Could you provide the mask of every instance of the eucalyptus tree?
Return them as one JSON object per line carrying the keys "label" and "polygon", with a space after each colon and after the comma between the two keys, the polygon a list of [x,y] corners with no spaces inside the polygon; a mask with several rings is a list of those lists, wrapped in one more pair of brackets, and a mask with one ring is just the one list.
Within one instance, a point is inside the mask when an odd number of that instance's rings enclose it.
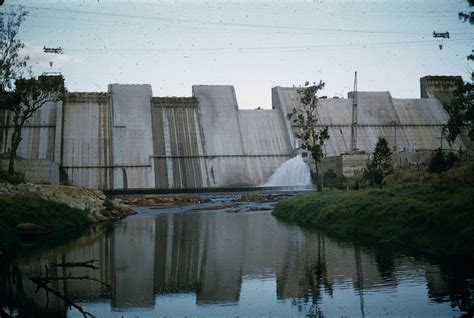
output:
{"label": "eucalyptus tree", "polygon": [[315,172],[317,180],[317,188],[319,192],[322,192],[323,188],[320,164],[324,156],[323,150],[325,141],[329,139],[328,127],[318,127],[317,122],[318,122],[317,113],[318,98],[317,96],[320,90],[324,89],[325,83],[321,81],[318,83],[314,82],[311,84],[306,81],[304,88],[298,89],[299,98],[301,102],[299,106],[292,109],[287,115],[294,128],[296,137],[301,141],[301,148],[309,151],[315,164]]}
{"label": "eucalyptus tree", "polygon": [[22,130],[26,122],[44,105],[49,102],[56,102],[62,100],[65,91],[64,86],[64,80],[62,76],[41,76],[38,78],[33,77],[26,79],[22,78],[15,80],[15,91],[9,94],[9,99],[14,101],[8,106],[8,110],[12,116],[11,120],[13,131],[10,138],[9,166],[8,170],[9,174],[15,174],[14,165],[19,145],[22,140]]}
{"label": "eucalyptus tree", "polygon": [[[467,129],[470,138],[473,142],[474,140],[474,72],[471,72],[471,82],[461,82],[458,89],[454,92],[454,97],[451,103],[445,107],[449,115],[449,118],[447,126],[447,139],[452,144],[461,132],[462,126]],[[468,21],[472,25],[474,25],[474,10],[470,10],[466,12],[459,12],[458,15],[460,19],[464,22]],[[468,61],[474,61],[474,51],[473,49],[467,57]],[[470,8],[474,7],[474,0],[467,0]]]}
{"label": "eucalyptus tree", "polygon": [[30,69],[28,66],[29,57],[21,54],[21,50],[26,46],[18,37],[19,30],[26,17],[28,12],[21,7],[17,9],[11,9],[5,12],[0,12],[0,92],[2,95],[11,91],[14,90],[14,83],[16,79],[23,77],[24,73],[30,73]]}
{"label": "eucalyptus tree", "polygon": [[0,19],[0,110],[7,112],[12,131],[10,139],[9,160],[9,166],[8,171],[12,176],[15,172],[14,165],[19,145],[22,140],[22,130],[26,122],[45,104],[52,101],[57,101],[61,99],[64,92],[64,81],[62,76],[41,76],[37,78],[33,76],[31,69],[28,65],[29,57],[22,54],[21,50],[24,49],[25,45],[18,36],[21,25],[24,21],[28,13],[21,7],[16,7],[6,12],[1,12]]}

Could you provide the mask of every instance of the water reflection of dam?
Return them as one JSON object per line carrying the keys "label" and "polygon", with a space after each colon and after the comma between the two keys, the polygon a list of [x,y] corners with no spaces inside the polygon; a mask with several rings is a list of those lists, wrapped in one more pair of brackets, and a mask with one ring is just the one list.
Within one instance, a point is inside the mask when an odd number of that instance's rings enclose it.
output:
{"label": "water reflection of dam", "polygon": [[[112,229],[97,229],[69,245],[47,253],[37,259],[20,261],[19,268],[22,275],[21,286],[10,282],[9,292],[15,294],[22,288],[25,296],[39,308],[44,308],[47,300],[43,293],[35,294],[36,286],[26,277],[45,274],[45,265],[48,265],[50,276],[65,276],[72,272],[75,276],[88,274],[111,285],[111,290],[94,281],[60,281],[51,286],[77,301],[109,299],[113,310],[120,310],[129,307],[152,308],[160,295],[186,292],[195,294],[197,305],[220,303],[238,303],[243,277],[276,277],[275,297],[279,299],[298,299],[315,303],[320,299],[322,293],[331,294],[335,286],[352,289],[362,297],[365,292],[382,288],[396,288],[399,268],[413,272],[413,277],[436,287],[431,293],[436,294],[436,290],[443,290],[443,281],[436,267],[426,263],[426,269],[418,263],[417,267],[406,258],[397,258],[340,244],[315,232],[303,231],[298,227],[279,223],[270,214],[261,212],[240,214],[216,212],[203,213],[169,214],[154,218],[140,218],[119,223]],[[76,262],[99,259],[100,270],[81,268],[70,269],[53,267],[53,263]],[[49,296],[49,311],[66,312],[65,305]]]}

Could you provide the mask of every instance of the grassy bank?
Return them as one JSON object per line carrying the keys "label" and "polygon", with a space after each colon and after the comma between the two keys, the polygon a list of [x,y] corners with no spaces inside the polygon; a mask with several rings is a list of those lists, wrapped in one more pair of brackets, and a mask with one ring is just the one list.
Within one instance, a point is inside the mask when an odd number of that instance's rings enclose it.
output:
{"label": "grassy bank", "polygon": [[33,194],[27,195],[10,196],[0,197],[0,231],[4,234],[14,235],[15,231],[15,226],[20,223],[34,223],[45,227],[54,232],[65,230],[89,223],[87,213],[78,209],[72,208],[67,205],[43,199],[38,196]]}
{"label": "grassy bank", "polygon": [[404,186],[395,186],[383,189],[366,189],[358,191],[344,191],[332,190],[321,193],[312,193],[288,200],[280,202],[274,211],[274,215],[282,220],[320,229],[327,233],[340,237],[351,238],[360,238],[380,243],[393,243],[406,245],[416,249],[430,253],[449,255],[474,255],[474,187],[469,182],[456,185],[449,182],[435,184],[431,183],[421,184],[414,183]]}
{"label": "grassy bank", "polygon": [[[28,255],[35,252],[43,251],[71,240],[83,234],[89,228],[83,225],[90,223],[87,213],[79,209],[72,208],[64,204],[46,200],[34,194],[24,194],[26,195],[8,196],[4,196],[0,197],[0,265],[13,257],[24,254]],[[24,241],[18,236],[15,226],[20,223],[34,223],[45,227],[52,231],[51,233],[40,237],[33,241]]]}

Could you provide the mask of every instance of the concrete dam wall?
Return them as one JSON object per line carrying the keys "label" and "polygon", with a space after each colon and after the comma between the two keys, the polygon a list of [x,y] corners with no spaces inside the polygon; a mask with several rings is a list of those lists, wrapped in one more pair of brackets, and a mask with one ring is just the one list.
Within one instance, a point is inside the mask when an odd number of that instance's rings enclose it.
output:
{"label": "concrete dam wall", "polygon": [[[447,80],[450,84],[455,77],[430,77],[422,78],[422,96],[428,97],[419,99],[401,99],[393,98],[389,92],[358,92],[357,148],[367,153],[372,153],[380,135],[385,137],[393,151],[400,152],[431,151],[440,148],[457,150],[472,147],[469,141],[459,138],[450,146],[441,131],[448,120],[448,115],[444,109],[442,102],[436,97],[437,86],[428,85],[430,78],[440,78],[445,79],[442,83],[444,88]],[[353,93],[349,92],[347,99],[336,98],[330,99],[319,99],[317,109],[318,126],[329,128],[330,139],[326,142],[324,152],[326,157],[337,156],[351,151],[351,134]],[[296,88],[275,87],[272,91],[273,105],[285,115],[295,108],[300,107],[300,98]],[[294,128],[288,121],[287,128],[290,134],[293,132]],[[444,95],[444,99],[448,104],[452,97],[452,89],[450,99]],[[437,80],[434,84],[440,84]]]}
{"label": "concrete dam wall", "polygon": [[[298,150],[292,126],[285,116],[291,109],[300,105],[297,88],[276,87],[272,89],[273,110],[239,110],[233,86],[216,86],[200,85],[192,87],[192,97],[153,97],[151,86],[110,84],[107,93],[68,93],[63,101],[46,103],[27,123],[22,131],[23,138],[17,155],[25,159],[45,160],[58,164],[60,171],[60,182],[64,184],[109,189],[140,188],[190,188],[256,185],[263,184],[271,174]],[[379,136],[384,136],[396,151],[433,150],[440,146],[441,128],[447,121],[447,115],[436,93],[442,92],[445,96],[454,77],[422,78],[422,99],[395,99],[387,92],[359,92],[358,148],[371,154]],[[326,157],[335,156],[350,151],[352,96],[349,92],[349,99],[320,99],[318,106],[318,125],[329,127],[330,138],[324,150]],[[0,154],[8,154],[12,129],[10,112],[0,112]],[[451,148],[458,149],[466,146],[460,139]]]}
{"label": "concrete dam wall", "polygon": [[[193,97],[152,97],[151,85],[128,85],[110,84],[107,93],[68,93],[64,101],[47,103],[26,124],[22,132],[23,140],[20,145],[18,156],[27,159],[43,159],[57,163],[60,168],[60,182],[64,184],[109,189],[138,188],[189,188],[261,185],[280,165],[291,157],[292,149],[282,114],[277,110],[239,111],[234,89],[230,86],[193,86]],[[2,111],[0,115],[0,153],[7,154],[10,146],[9,138],[12,131],[11,114]]]}
{"label": "concrete dam wall", "polygon": [[275,110],[249,111],[238,110],[234,88],[230,86],[193,86],[193,98],[152,98],[152,105],[155,179],[159,188],[185,188],[214,187],[261,184],[285,161],[290,157],[292,152],[287,131],[283,129],[284,125],[282,114]]}

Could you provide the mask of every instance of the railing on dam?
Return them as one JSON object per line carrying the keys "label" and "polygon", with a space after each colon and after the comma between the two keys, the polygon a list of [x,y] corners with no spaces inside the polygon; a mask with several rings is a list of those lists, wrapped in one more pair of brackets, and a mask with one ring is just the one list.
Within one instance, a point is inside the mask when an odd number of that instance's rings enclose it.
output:
{"label": "railing on dam", "polygon": [[302,186],[280,187],[267,187],[251,186],[247,187],[240,187],[200,188],[169,188],[129,189],[119,189],[103,190],[106,196],[110,197],[119,196],[130,196],[153,195],[167,195],[182,194],[205,193],[209,194],[216,193],[230,193],[253,192],[278,193],[285,192],[303,192],[314,191],[315,187],[313,186]]}
{"label": "railing on dam", "polygon": [[204,158],[208,159],[219,158],[250,157],[290,157],[293,155],[290,153],[288,154],[238,154],[216,155],[154,155],[151,157],[156,158],[165,158],[163,159],[170,158]]}

